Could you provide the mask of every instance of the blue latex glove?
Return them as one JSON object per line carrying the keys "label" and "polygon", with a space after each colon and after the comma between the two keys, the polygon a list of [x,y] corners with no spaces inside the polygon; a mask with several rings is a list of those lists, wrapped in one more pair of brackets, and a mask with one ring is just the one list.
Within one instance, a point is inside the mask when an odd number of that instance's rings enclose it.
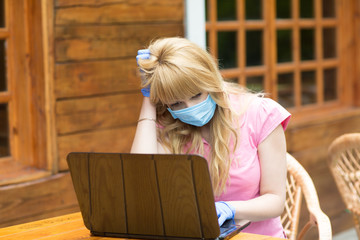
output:
{"label": "blue latex glove", "polygon": [[[150,59],[150,50],[148,49],[140,49],[142,50],[138,50],[138,55],[136,57],[137,65],[138,63],[138,59]],[[150,97],[150,86],[147,87],[142,89],[141,88],[142,95],[146,97]]]}
{"label": "blue latex glove", "polygon": [[215,202],[216,211],[217,213],[219,226],[221,226],[225,221],[230,219],[234,219],[235,212],[235,208],[228,203],[227,203],[223,201],[218,201],[220,202]]}

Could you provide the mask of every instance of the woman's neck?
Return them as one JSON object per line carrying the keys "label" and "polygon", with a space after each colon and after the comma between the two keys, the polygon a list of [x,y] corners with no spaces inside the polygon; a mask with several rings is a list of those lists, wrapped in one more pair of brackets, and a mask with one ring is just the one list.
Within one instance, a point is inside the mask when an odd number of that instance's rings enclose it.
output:
{"label": "woman's neck", "polygon": [[210,123],[207,124],[201,127],[200,132],[201,132],[201,136],[210,144],[210,138],[211,140],[210,131]]}

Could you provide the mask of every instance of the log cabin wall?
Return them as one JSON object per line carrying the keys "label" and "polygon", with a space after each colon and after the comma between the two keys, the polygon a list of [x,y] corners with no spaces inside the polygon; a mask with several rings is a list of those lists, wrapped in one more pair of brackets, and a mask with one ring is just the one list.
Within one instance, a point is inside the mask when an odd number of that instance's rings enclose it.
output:
{"label": "log cabin wall", "polygon": [[59,170],[67,170],[67,165],[65,159],[67,154],[72,151],[129,152],[142,100],[142,96],[139,90],[139,78],[135,58],[138,49],[144,48],[152,39],[167,36],[183,36],[183,0],[157,0],[143,1],[139,0],[123,1],[77,1],[57,0],[55,7],[55,75],[54,84],[56,102],[55,113],[58,150]]}
{"label": "log cabin wall", "polygon": [[183,18],[184,12],[183,0],[79,0],[33,0],[42,5],[42,11],[46,12],[44,21],[47,25],[44,30],[45,50],[50,55],[45,57],[45,67],[47,76],[49,117],[52,128],[48,129],[47,139],[52,141],[48,149],[48,163],[53,172],[52,176],[23,183],[0,187],[0,196],[8,196],[0,198],[0,227],[21,223],[72,212],[79,210],[67,166],[66,155],[73,151],[129,152],[134,133],[142,99],[140,91],[140,81],[135,58],[138,50],[144,48],[152,39],[168,36],[184,36]]}

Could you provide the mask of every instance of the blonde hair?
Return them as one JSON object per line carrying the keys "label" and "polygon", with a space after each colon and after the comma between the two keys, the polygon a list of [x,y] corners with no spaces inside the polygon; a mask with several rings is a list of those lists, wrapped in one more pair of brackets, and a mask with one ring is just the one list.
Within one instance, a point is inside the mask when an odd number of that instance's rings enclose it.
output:
{"label": "blonde hair", "polygon": [[236,113],[230,108],[229,94],[245,92],[242,88],[230,84],[224,81],[219,71],[217,63],[208,52],[186,39],[177,37],[160,39],[152,42],[148,47],[152,56],[147,60],[139,60],[138,64],[143,76],[143,80],[142,87],[150,86],[150,97],[152,102],[156,104],[157,120],[159,124],[164,127],[159,128],[158,141],[175,154],[185,153],[186,145],[191,143],[186,153],[196,151],[203,155],[204,149],[200,128],[195,127],[184,123],[177,119],[175,120],[168,111],[166,104],[180,100],[189,98],[201,92],[205,92],[209,93],[217,105],[214,116],[210,122],[210,136],[211,152],[209,170],[215,195],[219,195],[225,191],[231,163],[230,154],[233,149],[229,149],[229,144],[231,137],[234,141],[234,148],[236,147],[238,138],[237,131],[233,126]]}

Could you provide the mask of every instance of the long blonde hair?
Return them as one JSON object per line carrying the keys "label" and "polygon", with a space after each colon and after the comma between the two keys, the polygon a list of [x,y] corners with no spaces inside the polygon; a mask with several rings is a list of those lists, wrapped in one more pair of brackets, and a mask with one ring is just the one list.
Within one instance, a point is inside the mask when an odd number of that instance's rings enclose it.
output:
{"label": "long blonde hair", "polygon": [[210,122],[210,138],[211,149],[210,164],[209,168],[215,195],[219,195],[225,190],[232,158],[228,157],[233,149],[228,148],[231,137],[234,141],[234,149],[236,146],[238,137],[237,134],[238,129],[233,128],[236,113],[231,109],[229,99],[229,94],[234,93],[245,92],[238,85],[235,87],[224,81],[219,71],[217,63],[208,52],[186,39],[177,37],[159,39],[153,42],[148,46],[151,56],[149,60],[139,60],[138,64],[143,76],[143,80],[142,87],[150,86],[150,97],[152,102],[156,104],[157,122],[163,127],[159,129],[158,141],[175,154],[185,153],[184,150],[187,144],[191,143],[189,148],[186,153],[194,151],[203,154],[204,148],[200,128],[195,127],[184,123],[177,119],[175,120],[168,111],[165,103],[169,103],[174,102],[180,99],[186,99],[195,95],[201,92],[205,92],[209,93],[217,105],[214,116]]}

